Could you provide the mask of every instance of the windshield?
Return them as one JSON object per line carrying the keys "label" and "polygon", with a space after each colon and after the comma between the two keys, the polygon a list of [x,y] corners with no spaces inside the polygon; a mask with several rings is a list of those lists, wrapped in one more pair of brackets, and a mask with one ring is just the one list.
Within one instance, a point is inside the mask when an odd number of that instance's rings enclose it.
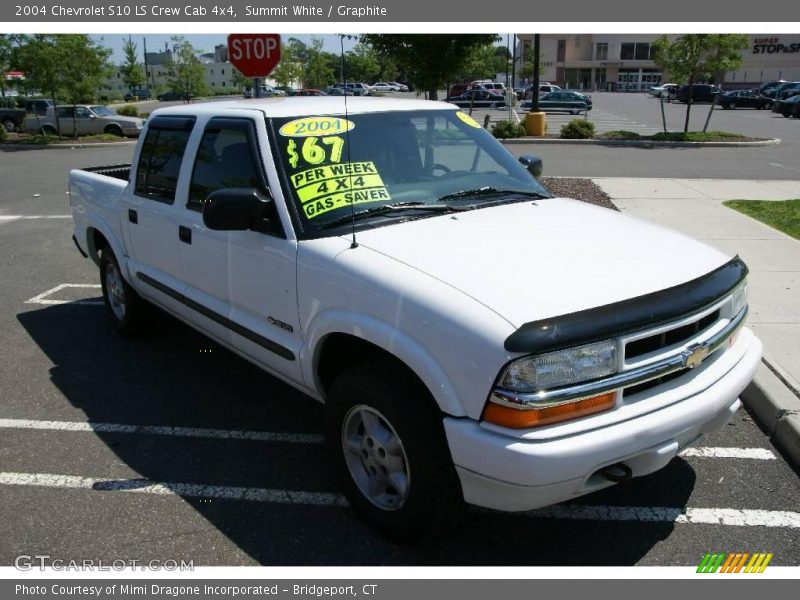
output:
{"label": "windshield", "polygon": [[105,106],[92,106],[91,108],[96,115],[100,116],[115,116],[114,112]]}
{"label": "windshield", "polygon": [[[515,200],[551,196],[515,158],[489,133],[464,112],[447,110],[403,111],[349,115],[346,120],[342,115],[272,119],[279,160],[283,165],[286,196],[294,206],[304,233],[308,234],[347,225],[346,215],[369,212],[375,218],[359,219],[358,228],[374,226],[396,218],[401,211],[408,218],[420,218],[440,213],[429,209],[432,204],[444,209],[451,203],[461,209],[470,204],[476,206],[495,204],[506,197]],[[376,210],[386,206],[403,207],[403,211]]]}

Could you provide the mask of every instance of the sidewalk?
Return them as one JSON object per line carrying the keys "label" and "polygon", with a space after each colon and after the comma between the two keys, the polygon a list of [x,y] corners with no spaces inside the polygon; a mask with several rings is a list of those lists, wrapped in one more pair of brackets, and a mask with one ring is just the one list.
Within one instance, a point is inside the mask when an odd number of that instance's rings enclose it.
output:
{"label": "sidewalk", "polygon": [[[754,404],[768,402],[770,410],[753,407],[771,434],[786,438],[782,444],[796,457],[800,457],[800,399],[796,396],[800,390],[800,242],[758,221],[722,205],[722,201],[732,199],[777,200],[800,198],[800,181],[704,180],[681,179],[595,178],[594,182],[602,188],[622,211],[628,214],[664,225],[711,244],[731,256],[738,254],[749,267],[749,292],[750,312],[747,323],[764,342],[764,361],[769,368],[760,371],[749,391]],[[794,432],[787,438],[777,430],[791,426]],[[778,423],[783,419],[789,420],[779,428]]]}

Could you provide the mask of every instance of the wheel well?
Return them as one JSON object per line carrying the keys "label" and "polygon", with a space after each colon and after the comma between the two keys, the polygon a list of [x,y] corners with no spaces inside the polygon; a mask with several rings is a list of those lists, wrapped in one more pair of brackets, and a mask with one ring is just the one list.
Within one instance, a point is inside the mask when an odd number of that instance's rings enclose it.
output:
{"label": "wheel well", "polygon": [[316,370],[318,379],[323,391],[327,393],[337,374],[357,364],[371,360],[389,361],[418,380],[423,387],[427,388],[414,371],[399,358],[375,344],[349,334],[339,333],[333,333],[325,337],[319,352]]}
{"label": "wheel well", "polygon": [[93,261],[99,264],[99,254],[102,249],[110,246],[110,244],[103,234],[98,230],[94,228],[90,228],[87,233],[87,238],[89,249],[89,254]]}

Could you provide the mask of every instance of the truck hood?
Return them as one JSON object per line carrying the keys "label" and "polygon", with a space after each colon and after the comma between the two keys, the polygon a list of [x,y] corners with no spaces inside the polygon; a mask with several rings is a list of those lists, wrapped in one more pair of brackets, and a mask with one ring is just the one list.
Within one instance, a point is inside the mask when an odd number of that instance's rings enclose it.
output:
{"label": "truck hood", "polygon": [[569,199],[545,199],[419,219],[360,232],[356,236],[359,244],[419,270],[463,292],[503,317],[516,327],[528,322],[596,307],[665,289],[700,277],[727,262],[730,258],[715,249],[677,232],[606,209]]}

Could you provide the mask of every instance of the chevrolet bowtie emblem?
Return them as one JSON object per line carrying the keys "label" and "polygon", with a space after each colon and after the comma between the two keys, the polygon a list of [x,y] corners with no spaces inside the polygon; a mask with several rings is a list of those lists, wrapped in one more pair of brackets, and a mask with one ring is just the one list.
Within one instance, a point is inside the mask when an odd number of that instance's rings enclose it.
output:
{"label": "chevrolet bowtie emblem", "polygon": [[684,364],[687,368],[691,369],[701,364],[710,353],[709,347],[704,344],[699,344],[688,348],[683,352],[684,360]]}

